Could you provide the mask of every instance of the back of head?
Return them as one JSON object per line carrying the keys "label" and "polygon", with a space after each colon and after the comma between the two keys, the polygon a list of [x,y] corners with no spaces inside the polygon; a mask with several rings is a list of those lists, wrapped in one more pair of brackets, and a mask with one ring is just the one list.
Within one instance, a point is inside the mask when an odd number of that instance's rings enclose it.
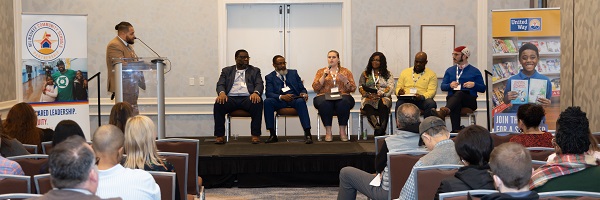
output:
{"label": "back of head", "polygon": [[85,136],[81,128],[75,121],[71,120],[62,120],[56,125],[53,136],[52,141],[52,146],[55,146],[69,137],[75,135],[81,136],[85,141]]}
{"label": "back of head", "polygon": [[84,139],[78,136],[72,136],[60,143],[55,147],[54,147],[49,156],[49,169],[52,179],[52,183],[53,187],[61,189],[64,188],[74,188],[87,181],[90,173],[94,166],[95,156],[91,149]]}
{"label": "back of head", "polygon": [[130,118],[127,122],[125,132],[124,149],[127,155],[124,165],[125,167],[137,169],[143,169],[145,164],[159,164],[157,149],[155,141],[156,133],[156,128],[151,119],[146,116],[138,115]]}
{"label": "back of head", "polygon": [[123,132],[124,132],[127,120],[131,117],[133,116],[133,108],[130,103],[124,102],[118,102],[112,107],[111,112],[109,118],[109,124],[111,124],[117,126]]}
{"label": "back of head", "polygon": [[491,171],[500,178],[505,186],[509,188],[518,189],[522,188],[528,185],[532,174],[532,165],[530,153],[525,147],[520,144],[512,142],[507,142],[495,147],[491,154],[489,163]]}
{"label": "back of head", "polygon": [[3,129],[4,133],[18,140],[22,143],[27,144],[35,144],[40,143],[41,130],[37,128],[37,115],[35,111],[32,106],[24,102],[20,102],[22,103],[15,104],[9,111],[3,125]]}
{"label": "back of head", "polygon": [[416,124],[420,123],[420,111],[418,107],[414,104],[410,103],[403,103],[405,104],[401,104],[398,108],[398,112],[396,114],[397,123],[398,123],[400,127],[407,127],[407,126]]}
{"label": "back of head", "polygon": [[455,139],[455,148],[457,153],[460,158],[466,161],[471,165],[478,166],[482,166],[487,165],[492,151],[494,147],[492,138],[488,130],[480,126],[476,125],[472,125],[465,128],[459,132]]}
{"label": "back of head", "polygon": [[557,128],[555,136],[556,143],[560,148],[561,153],[566,154],[583,154],[589,150],[590,142],[589,136],[591,133],[589,126],[589,121],[586,116],[586,113],[581,110],[580,107],[569,107],[560,114],[557,123]]}
{"label": "back of head", "polygon": [[542,106],[538,104],[529,103],[527,104],[521,105],[518,109],[517,114],[517,118],[522,121],[527,128],[534,128],[539,126],[542,120],[545,115],[545,111],[543,107]]}
{"label": "back of head", "polygon": [[108,154],[110,155],[119,153],[119,148],[123,147],[124,141],[124,135],[119,128],[113,125],[103,125],[96,130],[93,136],[93,147],[94,151],[98,154]]}

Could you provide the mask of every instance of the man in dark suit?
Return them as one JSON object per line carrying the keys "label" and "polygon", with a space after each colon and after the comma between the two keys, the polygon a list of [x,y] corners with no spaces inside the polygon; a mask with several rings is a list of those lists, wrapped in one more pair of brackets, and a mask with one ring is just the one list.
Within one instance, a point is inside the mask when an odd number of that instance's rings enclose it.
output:
{"label": "man in dark suit", "polygon": [[[137,103],[139,95],[139,88],[146,89],[145,80],[143,74],[140,72],[123,72],[123,77],[115,77],[114,65],[121,62],[134,61],[133,59],[138,58],[133,48],[134,41],[136,38],[133,26],[128,22],[121,22],[115,26],[115,30],[117,30],[117,36],[110,41],[106,49],[106,58],[108,77],[108,81],[107,85],[108,91],[112,93],[113,97],[116,90],[115,79],[118,78],[122,78],[123,80],[122,90],[123,94],[123,101],[131,104],[135,114],[139,114]],[[122,58],[120,59],[112,59],[114,58]]]}
{"label": "man in dark suit", "polygon": [[273,57],[273,65],[276,70],[272,72],[265,77],[266,83],[266,98],[264,102],[264,112],[266,127],[270,134],[270,138],[264,142],[267,143],[273,143],[278,141],[278,139],[274,129],[274,112],[279,109],[289,107],[296,109],[301,123],[304,130],[305,140],[306,144],[312,144],[310,120],[307,108],[306,102],[308,98],[307,92],[298,74],[297,70],[287,69],[285,58],[279,54]]}
{"label": "man in dark suit", "polygon": [[261,96],[264,89],[263,81],[261,76],[260,69],[249,64],[249,53],[245,50],[241,49],[236,51],[235,56],[236,65],[223,68],[218,81],[216,89],[218,96],[213,108],[215,126],[214,135],[217,136],[215,144],[224,144],[225,124],[225,115],[233,111],[240,109],[247,111],[251,114],[251,133],[252,137],[251,141],[254,145],[260,143],[263,104]]}
{"label": "man in dark suit", "polygon": [[99,177],[98,176],[98,171],[95,165],[95,156],[91,147],[86,143],[84,139],[79,136],[72,136],[55,146],[49,156],[48,161],[52,185],[55,189],[48,192],[41,197],[31,199],[48,200],[98,200],[102,198],[95,195],[97,189]]}

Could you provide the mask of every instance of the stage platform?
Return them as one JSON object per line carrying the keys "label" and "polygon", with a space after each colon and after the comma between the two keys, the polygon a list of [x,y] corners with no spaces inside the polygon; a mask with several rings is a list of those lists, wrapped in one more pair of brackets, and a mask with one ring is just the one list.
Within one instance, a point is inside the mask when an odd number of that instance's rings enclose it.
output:
{"label": "stage platform", "polygon": [[[299,142],[302,137],[298,136],[289,136],[287,137],[279,137],[279,142],[267,144],[263,143],[257,144],[250,144],[250,137],[240,137],[235,140],[231,137],[229,143],[222,145],[214,144],[214,137],[206,138],[200,138],[199,173],[203,180],[203,185],[208,188],[223,187],[305,187],[338,186],[339,170],[346,166],[352,166],[373,173],[374,171],[375,148],[373,137],[368,140],[355,141],[355,137],[349,142],[340,142],[339,137],[334,137],[334,142],[316,141],[316,136],[313,144],[306,144]],[[298,141],[287,142],[287,139]],[[268,137],[260,137],[264,141]]]}

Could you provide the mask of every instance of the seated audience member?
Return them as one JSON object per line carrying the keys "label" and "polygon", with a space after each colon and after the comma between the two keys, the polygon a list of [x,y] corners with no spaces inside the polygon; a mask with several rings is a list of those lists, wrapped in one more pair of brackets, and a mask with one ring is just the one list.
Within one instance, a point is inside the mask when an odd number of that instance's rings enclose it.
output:
{"label": "seated audience member", "polygon": [[118,127],[111,125],[103,125],[97,129],[93,136],[93,148],[97,158],[97,164],[99,176],[99,182],[97,192],[98,196],[103,198],[116,197],[120,197],[125,200],[146,199],[152,199],[159,200],[161,196],[160,189],[151,174],[141,169],[134,169],[124,168],[120,163],[124,151],[123,147],[124,141],[124,136]]}
{"label": "seated audience member", "polygon": [[3,124],[3,130],[4,134],[16,139],[23,144],[29,144],[38,145],[38,149],[41,149],[41,142],[50,141],[52,140],[52,134],[45,134],[41,129],[37,127],[37,114],[31,105],[23,102],[14,105],[10,110],[6,119]]}
{"label": "seated audience member", "polygon": [[418,167],[435,165],[450,164],[462,164],[459,157],[456,152],[455,147],[455,143],[449,139],[450,134],[446,127],[445,122],[441,119],[435,116],[431,116],[424,119],[419,126],[419,130],[422,139],[427,148],[430,152],[421,158],[415,164],[404,186],[400,195],[400,199],[405,200],[416,200],[416,175],[414,168]]}
{"label": "seated audience member", "polygon": [[[157,128],[153,122],[148,116],[138,115],[130,118],[127,122],[124,135],[124,149],[127,156],[124,162],[123,166],[127,168],[136,169],[142,169],[148,171],[154,171],[175,172],[174,166],[170,163],[159,156],[155,139],[157,138]],[[180,192],[175,192],[176,199],[180,199]],[[176,180],[176,191],[179,191],[179,185]]]}
{"label": "seated audience member", "polygon": [[0,155],[7,157],[23,155],[31,154],[25,148],[22,143],[21,143],[17,140],[3,133],[2,124],[2,116],[0,113]]}
{"label": "seated audience member", "polygon": [[81,136],[84,140],[86,139],[82,129],[81,128],[75,121],[71,120],[62,120],[56,125],[52,141],[52,146],[55,146],[69,137],[75,135]]}
{"label": "seated audience member", "polygon": [[489,163],[490,154],[493,149],[493,141],[488,130],[478,125],[471,125],[460,131],[455,139],[455,149],[465,166],[460,168],[455,174],[454,177],[444,179],[441,183],[436,194],[436,198],[437,200],[440,193],[469,190],[486,189],[491,190],[495,189],[493,180],[489,173]]}
{"label": "seated audience member", "polygon": [[291,108],[295,109],[297,113],[304,132],[305,144],[312,144],[310,118],[307,107],[306,102],[308,99],[307,91],[302,82],[297,70],[291,69],[287,69],[285,58],[280,55],[275,55],[272,60],[275,70],[267,75],[265,77],[266,84],[265,85],[266,88],[264,104],[264,110],[265,124],[270,133],[270,137],[264,143],[270,143],[279,142],[275,130],[275,112],[280,109],[285,108]]}
{"label": "seated audience member", "polygon": [[[50,167],[51,181],[52,185],[55,189],[48,192],[41,197],[31,198],[34,200],[66,200],[70,199],[87,200],[95,200],[102,199],[95,195],[98,185],[98,172],[95,164],[95,156],[92,148],[88,145],[84,139],[78,136],[72,136],[54,147],[48,158],[48,162]],[[117,200],[122,198],[113,198]]]}
{"label": "seated audience member", "polygon": [[374,130],[374,135],[377,136],[385,135],[389,118],[389,115],[392,104],[391,96],[394,92],[394,79],[387,67],[387,63],[385,55],[380,52],[376,52],[371,55],[367,66],[360,76],[359,81],[359,91],[362,95],[361,104],[361,108],[366,114],[367,120]]}
{"label": "seated audience member", "polygon": [[[600,147],[598,144],[598,142],[592,133],[590,131],[589,137],[590,143],[588,152],[585,153],[592,156],[599,162],[600,162]],[[556,157],[556,153],[550,154],[547,160],[547,163],[551,163],[554,162],[554,158]]]}
{"label": "seated audience member", "polygon": [[519,106],[517,113],[518,125],[519,129],[522,130],[522,134],[516,135],[511,138],[509,142],[516,142],[521,144],[526,147],[553,147],[552,142],[553,137],[551,133],[543,131],[540,131],[539,126],[545,114],[544,108],[538,104],[530,104],[532,103]]}
{"label": "seated audience member", "polygon": [[520,144],[512,142],[508,142],[495,147],[490,156],[490,161],[489,163],[495,186],[500,193],[489,194],[481,198],[484,200],[536,200],[540,198],[535,191],[529,191],[528,185],[532,171],[531,157],[528,150]]}
{"label": "seated audience member", "polygon": [[123,133],[125,130],[125,128],[127,120],[135,114],[133,114],[134,112],[133,108],[130,103],[124,102],[118,102],[112,107],[109,118],[109,124],[117,126]]}
{"label": "seated audience member", "polygon": [[595,192],[600,192],[600,188],[597,183],[600,178],[600,168],[596,159],[592,155],[588,154],[590,143],[590,133],[589,122],[586,116],[586,113],[581,111],[580,107],[569,107],[560,114],[556,124],[557,129],[555,137],[556,149],[556,156],[552,162],[543,165],[533,172],[530,185],[530,189],[540,192],[567,190],[573,190]]}
{"label": "seated audience member", "polygon": [[[3,154],[1,154],[0,157],[0,174],[17,175],[24,175],[24,173],[20,165],[16,162],[5,158]],[[4,146],[4,137],[0,137],[0,147]],[[0,129],[0,133],[1,135],[1,131]]]}
{"label": "seated audience member", "polygon": [[[352,167],[344,167],[340,172],[340,184],[338,194],[338,199],[356,199],[356,190],[372,199],[387,199],[389,189],[389,169],[387,166],[387,155],[388,151],[397,152],[419,149],[419,138],[418,129],[420,118],[420,111],[416,105],[409,103],[405,103],[398,108],[399,112],[396,113],[397,117],[397,125],[399,130],[397,133],[386,138],[376,159],[376,170],[380,177]],[[380,186],[374,186],[370,185],[370,181],[375,178],[381,178],[381,182]]]}

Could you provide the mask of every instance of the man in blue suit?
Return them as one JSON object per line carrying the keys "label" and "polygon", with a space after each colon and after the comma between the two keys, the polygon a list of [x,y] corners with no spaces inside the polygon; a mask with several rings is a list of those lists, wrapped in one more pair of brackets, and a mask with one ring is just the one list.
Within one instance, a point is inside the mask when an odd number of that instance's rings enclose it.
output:
{"label": "man in blue suit", "polygon": [[265,77],[266,83],[266,98],[264,101],[264,114],[266,127],[270,133],[270,137],[264,143],[270,143],[279,142],[274,128],[274,112],[279,109],[289,107],[296,109],[302,126],[304,130],[305,140],[306,145],[312,143],[310,128],[310,120],[306,103],[308,99],[307,91],[303,84],[301,79],[298,74],[297,70],[287,69],[285,58],[280,55],[273,56],[273,65],[276,70],[272,72]]}

